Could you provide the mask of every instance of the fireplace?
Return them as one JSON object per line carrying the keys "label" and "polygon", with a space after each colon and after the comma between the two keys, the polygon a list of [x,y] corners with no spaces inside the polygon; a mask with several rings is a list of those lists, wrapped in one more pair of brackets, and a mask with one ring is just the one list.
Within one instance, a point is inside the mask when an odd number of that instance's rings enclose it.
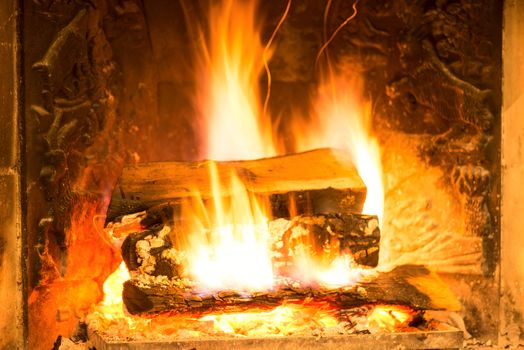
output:
{"label": "fireplace", "polygon": [[[151,320],[166,332],[176,332],[165,324],[188,323],[178,306],[147,307],[130,301],[145,290],[123,274],[148,269],[138,247],[171,230],[169,248],[177,246],[173,234],[182,224],[202,226],[246,207],[269,221],[269,226],[303,227],[307,232],[320,219],[317,229],[327,233],[338,221],[366,223],[338,234],[365,239],[366,249],[339,249],[346,242],[341,237],[335,248],[347,255],[327,258],[329,249],[320,243],[321,258],[343,268],[344,283],[321,290],[326,299],[355,298],[350,292],[335,290],[355,283],[406,274],[431,278],[433,289],[422,294],[455,299],[461,307],[448,300],[444,307],[404,300],[409,293],[380,289],[348,312],[354,320],[372,318],[374,311],[394,315],[395,331],[423,332],[429,343],[406,345],[402,334],[355,328],[356,340],[337,339],[333,346],[360,341],[361,346],[455,347],[456,333],[430,334],[449,323],[470,333],[480,343],[518,344],[521,331],[522,280],[517,213],[522,206],[519,196],[522,125],[518,117],[521,87],[518,78],[520,20],[524,11],[516,1],[368,1],[284,1],[270,4],[252,1],[85,0],[73,1],[13,0],[0,5],[1,69],[8,78],[0,86],[2,120],[7,131],[0,141],[0,192],[3,196],[1,217],[7,228],[0,240],[1,292],[6,311],[0,320],[5,336],[0,345],[9,348],[49,348],[67,338],[92,342],[116,324],[121,339],[134,339],[128,322]],[[214,247],[200,258],[184,245],[185,263],[155,265],[146,278],[202,278],[202,269],[219,277],[244,264],[249,270],[238,280],[243,284],[255,275],[252,294],[228,285],[213,286],[213,293],[195,292],[186,312],[205,318],[206,326],[229,322],[217,313],[225,299],[234,312],[275,312],[277,305],[301,309],[290,317],[332,317],[318,293],[326,275],[304,262],[301,277],[317,286],[307,293],[295,285],[291,296],[267,295],[273,276],[257,264],[265,258],[258,240],[243,258],[215,269],[221,261],[203,258],[220,254]],[[268,343],[246,343],[240,335],[231,343],[203,345],[228,347],[315,346],[333,341],[327,334],[295,334],[308,339],[267,337]],[[243,202],[215,203],[236,185],[247,191]],[[175,188],[183,188],[195,202],[172,205],[180,196],[167,196]],[[225,243],[225,255],[239,255],[234,242]],[[124,322],[101,315],[104,305]],[[181,346],[198,347],[201,340],[197,335]],[[208,225],[204,242],[220,225]],[[123,285],[126,314],[122,310],[121,291]],[[222,206],[230,208],[232,212],[216,214]],[[405,314],[413,319],[404,324],[399,321]],[[350,270],[346,258],[360,266]],[[193,324],[185,332],[203,331]],[[160,296],[177,298],[164,290]],[[367,294],[365,286],[353,289]]]}

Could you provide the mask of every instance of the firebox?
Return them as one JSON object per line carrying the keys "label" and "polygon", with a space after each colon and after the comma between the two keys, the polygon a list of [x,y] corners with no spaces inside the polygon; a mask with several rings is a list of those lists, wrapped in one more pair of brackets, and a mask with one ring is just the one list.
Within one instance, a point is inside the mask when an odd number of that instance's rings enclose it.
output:
{"label": "firebox", "polygon": [[0,217],[5,231],[0,236],[0,293],[5,311],[0,317],[1,347],[40,349],[93,346],[97,349],[144,348],[186,349],[269,348],[370,348],[445,349],[484,345],[518,345],[522,333],[522,241],[517,214],[524,206],[519,194],[522,174],[522,93],[519,37],[524,35],[524,7],[515,0],[355,0],[287,0],[267,2],[252,0],[9,0],[0,4],[0,69],[6,77],[0,85],[0,119],[3,125],[0,141]]}

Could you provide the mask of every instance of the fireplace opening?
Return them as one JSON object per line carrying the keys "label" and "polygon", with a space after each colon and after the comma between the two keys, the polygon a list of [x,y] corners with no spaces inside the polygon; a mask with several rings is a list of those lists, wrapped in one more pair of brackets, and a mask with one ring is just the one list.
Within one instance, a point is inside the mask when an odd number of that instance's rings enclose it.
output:
{"label": "fireplace opening", "polygon": [[144,0],[26,1],[23,7],[23,65],[26,118],[25,127],[28,320],[29,347],[38,349],[88,343],[101,350],[144,344],[177,348],[268,348],[282,346],[317,348],[353,344],[357,347],[462,348],[464,338],[472,344],[491,342],[498,336],[500,239],[500,128],[502,49],[502,3],[490,0],[299,1],[211,0],[188,1]]}

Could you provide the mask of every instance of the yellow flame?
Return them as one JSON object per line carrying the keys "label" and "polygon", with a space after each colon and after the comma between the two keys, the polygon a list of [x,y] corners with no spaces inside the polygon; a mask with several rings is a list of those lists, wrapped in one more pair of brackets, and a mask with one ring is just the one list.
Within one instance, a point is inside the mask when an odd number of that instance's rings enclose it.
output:
{"label": "yellow flame", "polygon": [[325,270],[313,269],[317,281],[329,287],[339,287],[352,285],[356,283],[360,278],[362,270],[353,266],[353,260],[351,256],[347,255],[343,255],[336,258],[331,264],[329,268]]}
{"label": "yellow flame", "polygon": [[396,305],[380,305],[374,307],[367,319],[367,327],[371,330],[380,330],[389,332],[393,332],[403,327],[407,327],[413,319],[413,311],[409,308]]}
{"label": "yellow flame", "polygon": [[230,334],[240,334],[248,336],[261,336],[270,334],[287,335],[298,333],[305,329],[309,329],[314,325],[320,328],[325,328],[336,327],[339,323],[332,311],[323,309],[317,306],[309,306],[297,304],[286,304],[269,311],[253,311],[240,313],[218,314],[206,315],[199,320],[204,321],[212,321],[215,329],[222,332]]}
{"label": "yellow flame", "polygon": [[[222,290],[226,289],[245,290],[265,290],[271,288],[273,281],[273,275],[267,218],[262,207],[253,196],[249,194],[243,184],[235,174],[231,174],[230,185],[226,187],[221,184],[215,162],[209,162],[213,194],[212,208],[205,208],[206,206],[198,195],[193,198],[193,202],[197,201],[196,205],[204,210],[190,210],[184,217],[192,219],[192,228],[188,238],[189,242],[187,249],[187,270],[199,287],[209,290]],[[190,207],[195,208],[195,203]]]}
{"label": "yellow flame", "polygon": [[362,100],[358,95],[362,89],[360,80],[349,78],[341,72],[336,71],[329,75],[319,87],[314,105],[315,111],[310,123],[302,123],[295,125],[297,150],[302,151],[316,148],[327,147],[342,149],[346,151],[351,155],[359,173],[367,188],[367,195],[362,213],[377,215],[381,225],[383,216],[384,204],[384,194],[380,151],[377,139],[371,134],[371,107],[369,103]]}
{"label": "yellow flame", "polygon": [[303,242],[295,242],[293,247],[294,255],[291,259],[296,270],[292,272],[292,277],[304,284],[320,284],[328,288],[334,288],[354,285],[362,276],[363,270],[355,265],[353,258],[348,254],[339,255],[338,251],[334,253],[337,255],[331,259],[328,254],[324,254],[312,251],[307,239]]}
{"label": "yellow flame", "polygon": [[269,119],[262,120],[262,110],[259,93],[259,79],[264,70],[264,60],[268,55],[260,41],[260,32],[256,19],[257,1],[224,0],[212,5],[209,12],[208,35],[202,47],[200,69],[197,70],[197,80],[199,84],[199,90],[195,101],[205,122],[205,158],[217,160],[242,159],[252,159],[275,155]]}
{"label": "yellow flame", "polygon": [[126,266],[123,261],[119,266],[106,280],[103,285],[104,298],[101,304],[103,307],[103,312],[107,318],[112,318],[120,316],[124,316],[122,307],[123,305],[122,299],[123,285],[125,281],[129,280],[130,276]]}

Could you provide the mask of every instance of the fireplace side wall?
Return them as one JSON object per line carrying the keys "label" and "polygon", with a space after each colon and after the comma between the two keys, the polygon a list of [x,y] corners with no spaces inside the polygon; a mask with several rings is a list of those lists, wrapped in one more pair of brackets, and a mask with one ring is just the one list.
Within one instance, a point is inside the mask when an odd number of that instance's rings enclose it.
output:
{"label": "fireplace side wall", "polygon": [[524,36],[524,2],[517,0],[506,0],[504,12],[503,51],[503,97],[502,120],[502,202],[501,219],[502,225],[501,248],[501,306],[500,329],[500,345],[523,343],[524,337],[524,257],[523,253],[524,241],[524,232],[520,218],[524,210],[523,186],[524,176],[524,108],[524,48],[521,43]]}
{"label": "fireplace side wall", "polygon": [[23,269],[23,240],[22,223],[21,168],[20,149],[21,143],[19,129],[20,113],[19,115],[20,88],[18,51],[19,45],[18,25],[19,21],[19,2],[15,0],[0,1],[0,131],[0,269],[0,349],[24,349],[26,336],[24,304],[25,299]]}

